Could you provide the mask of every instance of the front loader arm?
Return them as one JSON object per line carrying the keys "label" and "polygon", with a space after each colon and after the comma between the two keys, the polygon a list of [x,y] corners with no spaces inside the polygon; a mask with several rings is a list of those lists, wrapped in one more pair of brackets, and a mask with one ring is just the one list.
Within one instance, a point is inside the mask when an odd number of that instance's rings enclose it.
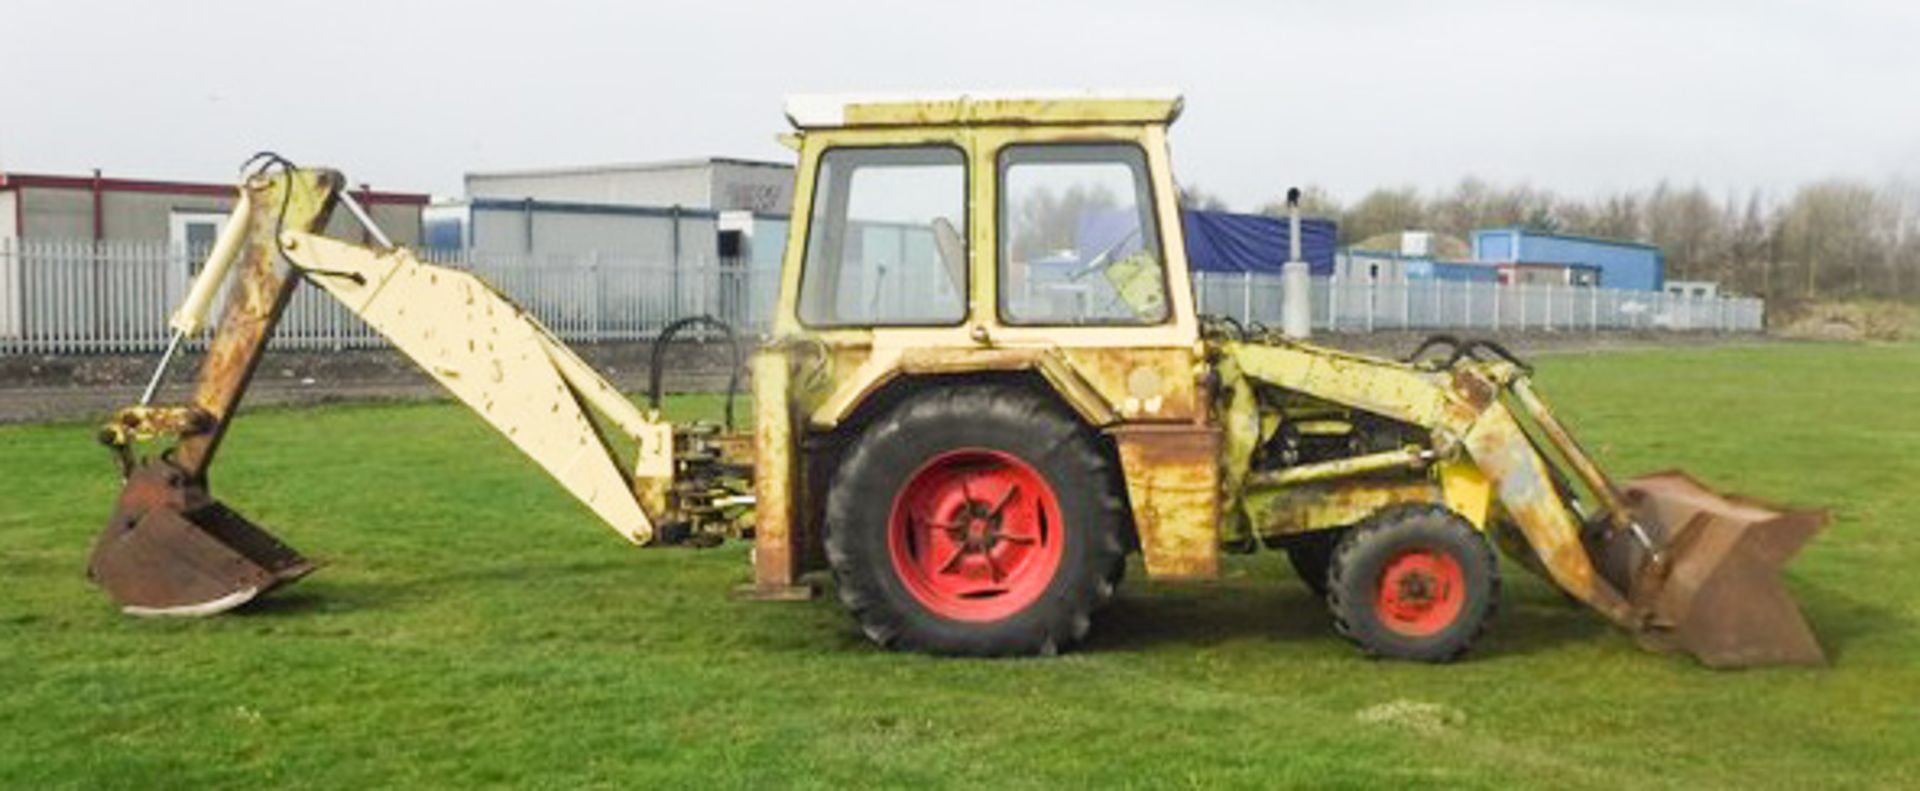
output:
{"label": "front loader arm", "polygon": [[[1492,484],[1489,494],[1500,503],[1526,538],[1553,583],[1617,623],[1628,627],[1635,621],[1622,594],[1603,580],[1581,542],[1579,521],[1557,490],[1549,466],[1499,396],[1501,384],[1473,366],[1432,372],[1389,361],[1298,345],[1229,342],[1223,347],[1238,371],[1249,379],[1389,418],[1430,432],[1437,457],[1466,463],[1440,466],[1440,475],[1482,475]],[[1485,506],[1469,510],[1488,514]]]}
{"label": "front loader arm", "polygon": [[[1825,524],[1824,513],[1778,509],[1744,498],[1718,495],[1677,471],[1646,476],[1619,486],[1598,467],[1533,390],[1528,369],[1495,345],[1479,343],[1506,359],[1478,360],[1470,343],[1446,365],[1418,365],[1343,353],[1290,342],[1254,343],[1221,342],[1222,369],[1257,382],[1387,418],[1427,431],[1431,445],[1250,476],[1244,463],[1227,460],[1230,481],[1238,470],[1247,491],[1316,475],[1430,464],[1450,506],[1487,531],[1498,523],[1516,528],[1536,563],[1526,564],[1652,649],[1687,651],[1712,666],[1823,662],[1824,654],[1778,577],[1779,567]],[[1232,400],[1252,397],[1252,387],[1245,381],[1229,381]],[[1460,491],[1492,502],[1459,502]],[[1229,404],[1229,411],[1246,412],[1244,405]]]}

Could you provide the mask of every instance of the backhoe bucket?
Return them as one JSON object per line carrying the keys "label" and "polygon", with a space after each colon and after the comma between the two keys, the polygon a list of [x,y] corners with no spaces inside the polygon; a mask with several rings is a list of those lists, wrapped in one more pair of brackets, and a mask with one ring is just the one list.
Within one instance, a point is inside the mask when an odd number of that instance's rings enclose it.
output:
{"label": "backhoe bucket", "polygon": [[137,467],[129,477],[110,522],[96,542],[89,566],[89,576],[115,599],[127,613],[135,615],[207,616],[233,609],[278,586],[297,580],[315,568],[303,556],[208,495],[202,486],[185,482],[185,475],[162,460]]}
{"label": "backhoe bucket", "polygon": [[1824,665],[1825,655],[1798,607],[1782,585],[1779,568],[1826,524],[1824,511],[1788,511],[1748,499],[1717,494],[1683,472],[1669,471],[1636,478],[1622,486],[1627,505],[1646,534],[1643,539],[1628,531],[1611,531],[1597,549],[1603,574],[1626,592],[1634,609],[1646,619],[1638,639],[1651,649],[1688,651],[1709,667],[1723,668],[1781,664]]}

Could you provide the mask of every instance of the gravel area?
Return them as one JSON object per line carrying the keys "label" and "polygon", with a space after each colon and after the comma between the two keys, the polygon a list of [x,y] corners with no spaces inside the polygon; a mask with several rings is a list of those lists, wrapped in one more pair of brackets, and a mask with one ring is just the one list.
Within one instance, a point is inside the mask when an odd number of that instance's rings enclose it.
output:
{"label": "gravel area", "polygon": [[[98,419],[138,398],[158,355],[62,355],[0,357],[0,423]],[[445,396],[436,384],[399,355],[387,350],[271,351],[265,359],[246,398],[249,405],[301,405],[348,401],[440,399]],[[1532,332],[1491,335],[1522,356],[1693,345],[1769,343],[1766,335],[1647,332],[1556,333]],[[719,344],[676,343],[669,352],[665,388],[671,391],[724,389],[726,378],[726,348]],[[608,343],[578,346],[578,352],[625,392],[639,394],[646,389],[650,343]],[[1349,350],[1397,356],[1413,349],[1426,333],[1386,332],[1366,334],[1329,334],[1316,337],[1316,342]],[[158,401],[184,400],[198,356],[184,355],[175,361]]]}

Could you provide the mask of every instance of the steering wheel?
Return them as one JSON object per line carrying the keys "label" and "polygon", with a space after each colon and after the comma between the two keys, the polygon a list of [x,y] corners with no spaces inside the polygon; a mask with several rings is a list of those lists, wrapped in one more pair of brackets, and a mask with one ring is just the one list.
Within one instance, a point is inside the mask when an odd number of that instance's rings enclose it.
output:
{"label": "steering wheel", "polygon": [[1136,226],[1133,230],[1103,249],[1093,257],[1086,264],[1069,276],[1069,281],[1078,281],[1089,275],[1106,269],[1116,262],[1114,254],[1117,250],[1129,242],[1140,236],[1140,228]]}

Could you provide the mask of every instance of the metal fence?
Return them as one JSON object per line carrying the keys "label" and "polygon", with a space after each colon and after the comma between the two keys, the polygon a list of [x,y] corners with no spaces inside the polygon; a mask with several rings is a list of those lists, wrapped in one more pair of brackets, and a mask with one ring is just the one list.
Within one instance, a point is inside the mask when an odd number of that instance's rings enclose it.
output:
{"label": "metal fence", "polygon": [[[144,352],[163,349],[169,337],[167,318],[184,296],[205,253],[166,243],[124,242],[58,242],[0,239],[0,354],[46,354]],[[729,259],[713,264],[671,266],[638,257],[596,253],[514,255],[431,250],[418,253],[423,260],[472,271],[506,294],[571,343],[653,338],[667,323],[685,315],[712,314],[749,333],[766,329],[778,288],[778,275]],[[379,335],[318,288],[298,288],[272,340],[273,348],[318,349],[362,348],[385,345]]]}
{"label": "metal fence", "polygon": [[[1681,296],[1657,292],[1539,284],[1509,284],[1419,279],[1391,282],[1315,277],[1312,286],[1312,327],[1322,331],[1363,332],[1386,330],[1471,329],[1491,331],[1583,331],[1636,329],[1736,332],[1764,329],[1764,302],[1758,298]],[[1196,273],[1193,278],[1197,304],[1201,313],[1230,317],[1243,322],[1279,326],[1282,301],[1282,283],[1277,275]]]}
{"label": "metal fence", "polygon": [[[0,240],[0,354],[148,352],[163,348],[168,336],[166,319],[185,293],[203,254],[167,243]],[[475,272],[521,304],[569,342],[646,339],[677,317],[712,313],[749,333],[766,330],[778,292],[778,272],[733,261],[677,267],[638,257],[596,253],[509,255],[464,251],[426,251],[425,260]],[[1641,329],[1751,331],[1763,328],[1764,307],[1760,299],[1683,297],[1643,291],[1423,280],[1389,283],[1316,278],[1313,283],[1313,326],[1318,330],[1359,331],[1410,329],[1558,330]],[[273,342],[277,348],[335,349],[384,345],[378,335],[316,288],[297,290]],[[1278,276],[1196,273],[1192,281],[1200,311],[1273,326],[1280,324],[1281,286]]]}

